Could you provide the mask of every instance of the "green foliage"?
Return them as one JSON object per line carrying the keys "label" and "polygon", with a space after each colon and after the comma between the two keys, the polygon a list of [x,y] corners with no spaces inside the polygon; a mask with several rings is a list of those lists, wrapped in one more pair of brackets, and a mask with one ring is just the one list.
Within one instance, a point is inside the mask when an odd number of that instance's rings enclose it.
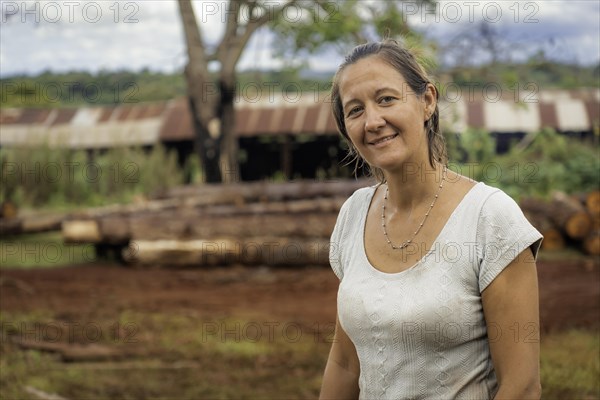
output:
{"label": "green foliage", "polygon": [[[0,79],[0,107],[35,108],[76,107],[84,105],[101,105],[161,101],[184,96],[186,92],[184,79],[181,73],[166,74],[143,71],[137,73],[124,71],[110,72],[105,71],[95,74],[84,72],[73,72],[61,74],[46,72],[36,76],[18,76]],[[586,67],[555,63],[548,61],[531,69],[528,64],[495,65],[504,90],[513,94],[530,95],[542,88],[560,88],[597,87],[599,80],[599,67]],[[281,70],[243,71],[238,74],[238,88],[242,89],[251,83],[258,85],[265,95],[271,88],[276,92],[300,89],[304,92],[327,91],[333,74],[302,76],[307,67],[294,61],[295,65],[289,65]],[[447,73],[451,82],[463,87],[480,88],[493,81],[487,74],[488,69],[485,65],[477,67],[466,67]],[[417,57],[429,71],[439,70],[436,65],[435,44],[425,42],[416,34],[403,35],[403,42],[417,53]],[[296,44],[287,42],[296,39],[284,37],[278,42],[288,57]],[[348,51],[353,45],[353,38],[349,37],[339,43],[340,51]],[[441,95],[445,85],[440,85]],[[318,51],[316,47],[309,52]],[[441,69],[437,73],[445,73]]]}
{"label": "green foliage", "polygon": [[102,71],[96,74],[76,71],[67,73],[58,74],[46,72],[35,77],[23,76],[16,76],[0,80],[0,85],[2,92],[0,99],[0,106],[7,107],[73,107],[88,104],[104,105],[111,104],[132,103],[165,100],[185,95],[185,83],[182,74],[167,74],[151,72],[147,70],[139,72],[122,71],[112,72]]}
{"label": "green foliage", "polygon": [[501,84],[508,93],[519,92],[524,95],[543,88],[562,89],[571,89],[583,87],[598,87],[600,80],[600,66],[583,66],[548,60],[531,60],[521,63],[499,63],[492,65],[462,66],[446,71],[440,71],[447,73],[450,81],[462,87],[482,87],[490,83]]}
{"label": "green foliage", "polygon": [[[286,57],[294,56],[302,51],[311,54],[327,49],[334,49],[341,54],[346,54],[356,45],[363,43],[369,40],[379,40],[385,37],[417,40],[421,42],[422,36],[410,28],[400,6],[401,1],[374,2],[370,4],[359,0],[348,0],[343,2],[321,2],[307,7],[308,17],[290,24],[289,18],[284,14],[272,23],[271,27],[278,37],[275,47],[277,54]],[[418,5],[426,4],[433,5],[436,1],[428,0],[418,0]]]}
{"label": "green foliage", "polygon": [[498,186],[505,188],[508,193],[514,197],[529,196],[548,197],[552,191],[562,191],[568,193],[584,192],[598,189],[600,185],[600,164],[599,149],[597,144],[582,142],[576,139],[564,137],[550,129],[544,129],[538,133],[533,141],[526,149],[522,150],[515,148],[505,155],[498,157],[496,161],[503,172],[502,176],[498,180]]}
{"label": "green foliage", "polygon": [[488,132],[480,129],[469,128],[463,133],[461,133],[458,139],[458,146],[453,147],[459,154],[450,154],[450,157],[461,161],[470,163],[479,162],[479,163],[491,161],[495,155],[495,141]]}
{"label": "green foliage", "polygon": [[272,24],[272,28],[278,36],[278,40],[275,44],[275,49],[277,53],[285,56],[289,56],[298,53],[301,48],[310,54],[314,53],[326,44],[333,46],[342,51],[347,51],[355,42],[356,37],[360,34],[362,27],[361,21],[355,10],[359,0],[348,0],[342,5],[338,3],[326,2],[321,6],[308,7],[307,11],[310,17],[294,23],[289,23],[288,18],[285,14],[280,15]]}
{"label": "green foliage", "polygon": [[[159,144],[150,149],[136,148],[116,148],[101,152],[91,152],[61,148],[39,147],[5,148],[0,149],[0,157],[2,185],[0,189],[0,201],[10,200],[22,207],[42,207],[61,208],[87,206],[97,206],[116,202],[119,203],[131,201],[134,195],[148,195],[183,182],[183,174],[178,166],[175,152],[167,152],[164,146]],[[194,166],[190,164],[190,173],[195,173]]]}
{"label": "green foliage", "polygon": [[514,146],[508,153],[499,156],[495,155],[493,138],[485,131],[469,130],[462,134],[448,137],[448,145],[451,168],[472,178],[499,187],[515,198],[531,196],[540,197],[547,197],[554,191],[563,191],[567,193],[585,192],[596,189],[600,186],[600,164],[599,149],[597,144],[582,142],[576,139],[565,137],[550,129],[544,129],[538,133],[531,143],[524,150]]}

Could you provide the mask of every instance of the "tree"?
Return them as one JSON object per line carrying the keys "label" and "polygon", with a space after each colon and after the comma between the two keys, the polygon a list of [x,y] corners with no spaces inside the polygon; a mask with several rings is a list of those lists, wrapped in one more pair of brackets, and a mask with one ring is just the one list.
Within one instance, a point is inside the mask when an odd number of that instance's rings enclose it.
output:
{"label": "tree", "polygon": [[[355,0],[337,2],[322,0],[232,0],[221,8],[225,18],[225,32],[219,44],[211,51],[206,47],[190,0],[178,0],[187,48],[188,58],[185,74],[188,87],[188,100],[192,112],[197,147],[207,182],[230,182],[239,176],[237,158],[237,141],[234,135],[235,121],[234,103],[236,80],[236,66],[247,43],[259,27],[270,24],[285,45],[280,47],[281,53],[291,51],[297,54],[300,50],[316,51],[326,45],[331,44],[346,52],[348,46],[382,37],[387,29],[392,35],[414,36],[404,17],[402,3],[413,8],[426,4],[435,5],[434,0],[421,0],[417,2],[390,1],[362,2]],[[220,68],[214,77],[209,71],[208,64],[215,60]],[[293,20],[285,13],[291,10],[296,14]]]}

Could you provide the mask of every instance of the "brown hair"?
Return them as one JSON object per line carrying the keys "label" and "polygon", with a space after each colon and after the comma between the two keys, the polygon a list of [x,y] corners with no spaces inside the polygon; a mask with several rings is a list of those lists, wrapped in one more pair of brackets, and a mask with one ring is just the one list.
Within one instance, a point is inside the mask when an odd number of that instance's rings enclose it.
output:
{"label": "brown hair", "polygon": [[[364,162],[354,147],[349,137],[345,126],[343,110],[340,94],[339,79],[341,74],[347,66],[351,65],[364,58],[371,56],[377,56],[399,72],[404,78],[411,89],[419,96],[424,94],[428,85],[431,81],[427,74],[412,52],[405,48],[396,41],[391,39],[386,39],[380,42],[367,43],[355,47],[339,67],[334,77],[331,91],[332,109],[339,132],[347,141],[349,148],[348,156],[352,158],[350,162],[356,161],[355,174],[360,163]],[[435,167],[435,162],[447,164],[447,154],[445,141],[439,127],[439,109],[436,101],[436,106],[432,115],[425,123],[427,135],[429,158],[430,166]],[[380,169],[369,166],[369,170],[380,182],[384,181],[383,173]],[[435,92],[436,100],[440,98],[436,88]]]}

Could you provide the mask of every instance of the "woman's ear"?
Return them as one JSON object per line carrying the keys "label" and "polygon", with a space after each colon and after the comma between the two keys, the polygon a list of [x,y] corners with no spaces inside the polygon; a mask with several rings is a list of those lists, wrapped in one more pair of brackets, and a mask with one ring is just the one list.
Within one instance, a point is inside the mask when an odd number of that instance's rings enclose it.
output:
{"label": "woman's ear", "polygon": [[427,121],[433,114],[436,108],[437,102],[437,91],[436,87],[432,84],[428,83],[424,93],[423,98],[425,109],[425,121]]}

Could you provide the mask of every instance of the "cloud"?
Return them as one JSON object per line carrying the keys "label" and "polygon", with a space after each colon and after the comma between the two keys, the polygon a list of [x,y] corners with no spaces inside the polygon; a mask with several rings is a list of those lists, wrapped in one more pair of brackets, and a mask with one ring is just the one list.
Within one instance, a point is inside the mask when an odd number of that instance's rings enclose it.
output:
{"label": "cloud", "polygon": [[[177,3],[171,0],[133,1],[99,1],[85,0],[36,2],[0,0],[3,20],[0,24],[0,75],[4,77],[19,74],[35,74],[45,70],[61,72],[72,70],[86,70],[149,69],[170,72],[182,69],[187,57]],[[428,36],[441,42],[450,41],[452,37],[482,21],[490,23],[512,41],[529,45],[541,43],[548,54],[558,59],[593,64],[600,60],[599,42],[600,30],[598,18],[600,6],[596,1],[530,1],[526,2],[500,1],[441,1],[436,12],[418,14],[407,8],[408,21]],[[227,1],[195,1],[194,8],[204,38],[211,47],[222,37],[227,6]],[[277,68],[283,66],[285,60],[277,59],[270,47],[274,36],[266,29],[261,29],[261,33],[253,37],[241,59],[239,68]],[[341,60],[341,56],[329,53],[311,58],[309,62],[314,69],[333,70]]]}
{"label": "cloud", "polygon": [[507,1],[441,1],[435,13],[429,14],[418,14],[410,17],[409,22],[428,37],[438,42],[451,53],[454,40],[462,34],[471,32],[483,23],[499,33],[505,42],[512,45],[516,55],[520,53],[525,56],[542,48],[548,57],[560,61],[577,62],[590,65],[600,62],[600,21],[597,17],[600,13],[600,3],[586,0],[575,0],[573,1],[529,1],[525,2]]}

